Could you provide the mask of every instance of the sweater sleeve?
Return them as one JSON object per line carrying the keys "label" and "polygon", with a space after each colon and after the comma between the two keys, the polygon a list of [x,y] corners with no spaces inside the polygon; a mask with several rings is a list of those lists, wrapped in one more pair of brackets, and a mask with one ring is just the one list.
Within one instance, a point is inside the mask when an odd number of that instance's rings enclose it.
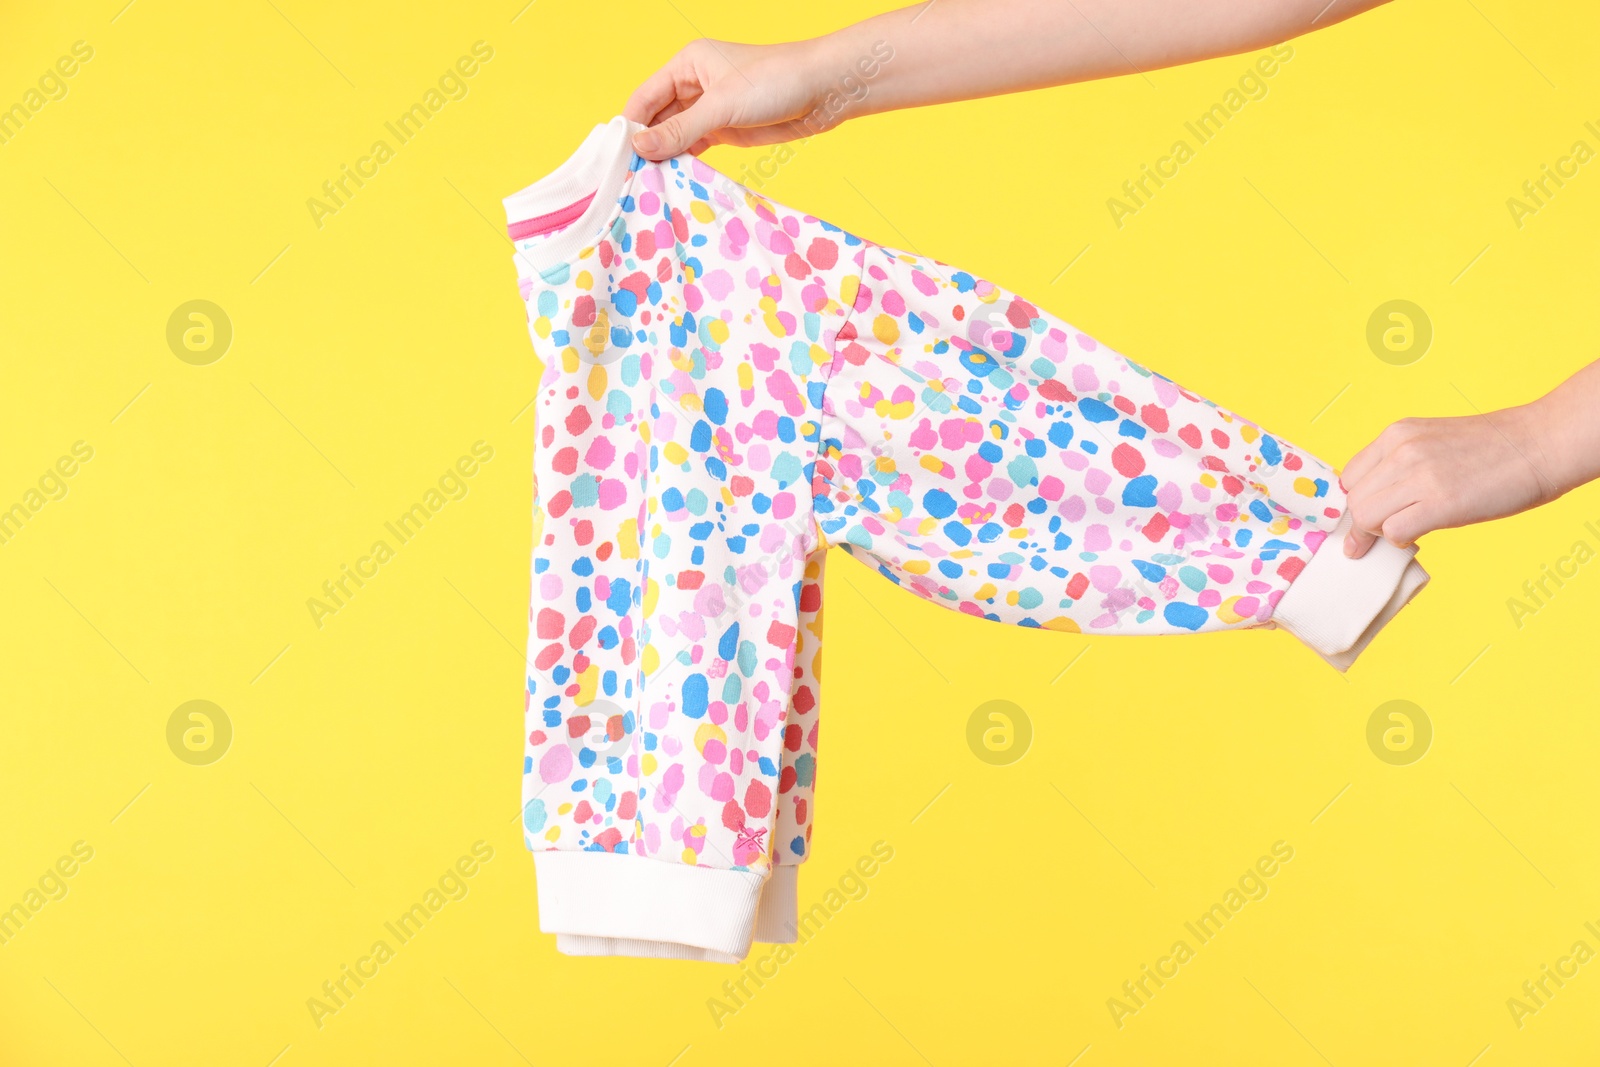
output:
{"label": "sweater sleeve", "polygon": [[1427,579],[1412,550],[1381,544],[1361,560],[1346,559],[1339,548],[1350,520],[1338,478],[1326,462],[1124,356],[1013,292],[933,259],[875,245],[866,252],[851,320],[841,329],[827,389],[815,508],[826,539],[915,594],[965,613],[999,622],[1090,634],[1177,634],[1280,625],[1342,671]]}

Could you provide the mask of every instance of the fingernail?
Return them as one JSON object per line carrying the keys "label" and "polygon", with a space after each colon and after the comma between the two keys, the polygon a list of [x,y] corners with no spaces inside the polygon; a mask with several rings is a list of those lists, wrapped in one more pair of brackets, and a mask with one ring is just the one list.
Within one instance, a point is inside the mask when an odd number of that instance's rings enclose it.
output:
{"label": "fingernail", "polygon": [[1343,549],[1345,555],[1352,558],[1355,556],[1356,548],[1354,541],[1347,537],[1346,541],[1344,542]]}
{"label": "fingernail", "polygon": [[652,129],[645,129],[636,133],[633,138],[634,148],[641,153],[647,153],[655,151],[659,146],[659,135]]}

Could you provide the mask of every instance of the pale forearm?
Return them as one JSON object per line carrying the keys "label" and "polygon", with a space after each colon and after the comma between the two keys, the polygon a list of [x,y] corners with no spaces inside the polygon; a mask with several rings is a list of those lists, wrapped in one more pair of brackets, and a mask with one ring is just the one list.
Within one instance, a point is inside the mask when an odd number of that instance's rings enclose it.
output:
{"label": "pale forearm", "polygon": [[1490,412],[1455,417],[1401,420],[1387,428],[1376,440],[1354,457],[1341,474],[1354,524],[1344,549],[1348,555],[1361,556],[1379,536],[1404,546],[1433,530],[1467,525],[1518,513],[1543,504],[1600,477],[1600,364],[1586,366],[1548,394],[1530,403]]}
{"label": "pale forearm", "polygon": [[635,136],[635,149],[650,160],[724,143],[747,147],[807,138],[859,115],[1131,74],[1268,47],[1328,26],[1379,5],[1386,0],[935,0],[869,18],[816,38],[769,46],[703,39],[689,43],[632,94],[623,113],[650,128]]}
{"label": "pale forearm", "polygon": [[808,42],[815,50],[819,70],[848,69],[854,57],[871,54],[877,41],[893,48],[893,62],[884,65],[855,114],[886,111],[1135,73],[1262,48],[1338,22],[1386,1],[1379,0],[1180,0],[935,0],[879,15]]}
{"label": "pale forearm", "polygon": [[1534,460],[1544,478],[1552,483],[1557,493],[1565,493],[1600,477],[1600,360],[1581,369],[1554,390],[1524,408],[1540,455]]}

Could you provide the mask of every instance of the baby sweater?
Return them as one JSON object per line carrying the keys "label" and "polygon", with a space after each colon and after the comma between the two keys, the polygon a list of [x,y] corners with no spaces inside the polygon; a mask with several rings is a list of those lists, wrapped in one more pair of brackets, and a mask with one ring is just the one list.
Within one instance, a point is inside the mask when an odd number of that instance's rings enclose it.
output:
{"label": "baby sweater", "polygon": [[630,149],[636,125],[620,117],[596,128],[560,169],[505,200],[531,338],[545,370],[538,394],[523,822],[537,870],[541,924],[563,951],[737,961],[754,941],[796,940],[796,870],[809,852],[815,787],[824,550],[838,546],[910,592],[980,619],[1072,633],[1157,635],[1282,626],[1342,670],[1427,579],[1413,552],[1380,542],[1360,561],[1339,550],[1350,520],[1336,475],[1324,462],[1115,352],[1014,293],[935,260],[882,246],[758,195],[690,156],[648,163]]}

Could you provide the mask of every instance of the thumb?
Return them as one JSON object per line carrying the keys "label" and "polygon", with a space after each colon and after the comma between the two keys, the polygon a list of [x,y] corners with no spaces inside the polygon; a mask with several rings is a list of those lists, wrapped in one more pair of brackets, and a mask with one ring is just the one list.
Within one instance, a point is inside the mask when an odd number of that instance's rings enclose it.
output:
{"label": "thumb", "polygon": [[1362,558],[1378,539],[1378,534],[1353,526],[1347,534],[1343,548],[1344,554],[1348,557],[1357,559]]}
{"label": "thumb", "polygon": [[659,161],[682,153],[713,131],[726,125],[726,117],[720,102],[708,97],[703,97],[692,106],[672,115],[653,126],[635,133],[632,145],[638,154],[653,161]]}

